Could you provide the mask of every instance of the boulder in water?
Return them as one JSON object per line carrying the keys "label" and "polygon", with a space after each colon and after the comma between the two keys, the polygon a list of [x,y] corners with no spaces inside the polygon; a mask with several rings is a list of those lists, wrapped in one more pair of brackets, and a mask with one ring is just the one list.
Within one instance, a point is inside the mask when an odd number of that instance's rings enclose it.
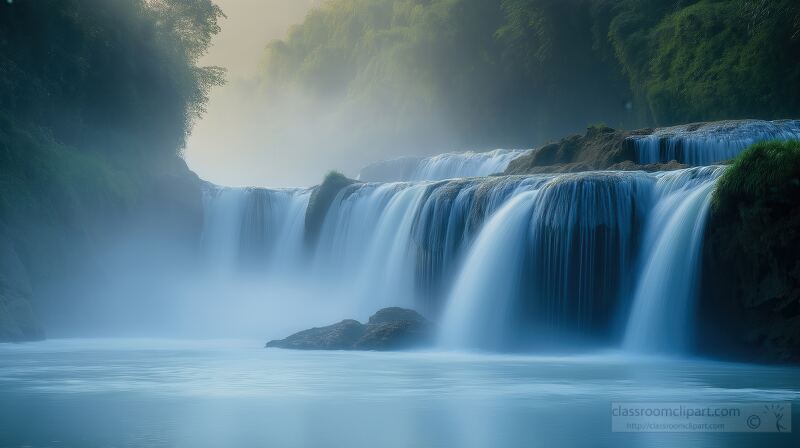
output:
{"label": "boulder in water", "polygon": [[355,320],[349,319],[335,324],[323,327],[316,327],[296,333],[282,340],[274,340],[267,343],[266,348],[273,347],[292,349],[309,350],[344,350],[351,349],[357,340],[358,341],[365,331],[364,325]]}
{"label": "boulder in water", "polygon": [[398,350],[419,347],[431,342],[433,334],[433,325],[416,311],[397,307],[381,309],[371,317],[366,325],[351,319],[345,320],[333,325],[305,330],[294,334],[284,339],[271,341],[266,344],[266,348],[279,348],[305,350]]}
{"label": "boulder in water", "polygon": [[397,307],[389,307],[380,310],[370,317],[368,321],[368,325],[377,325],[387,323],[402,321],[424,322],[427,320],[414,310]]}
{"label": "boulder in water", "polygon": [[410,318],[391,320],[379,319],[373,324],[373,320],[380,312],[370,318],[370,323],[366,327],[365,331],[361,338],[355,343],[353,348],[357,350],[399,350],[421,346],[430,342],[433,334],[431,323],[414,311],[397,308],[392,310],[400,310]]}

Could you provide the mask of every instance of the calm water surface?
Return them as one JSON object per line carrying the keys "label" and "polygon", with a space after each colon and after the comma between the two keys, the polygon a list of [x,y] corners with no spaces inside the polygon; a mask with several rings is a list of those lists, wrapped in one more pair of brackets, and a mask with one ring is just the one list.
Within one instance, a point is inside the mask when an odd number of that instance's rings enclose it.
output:
{"label": "calm water surface", "polygon": [[0,446],[5,447],[383,447],[741,447],[800,447],[800,430],[790,434],[646,434],[612,433],[610,410],[612,401],[678,401],[701,402],[793,400],[794,423],[800,415],[800,369],[723,363],[698,360],[634,359],[611,353],[559,357],[442,353],[297,352],[262,348],[260,341],[73,340],[53,340],[37,343],[0,346]]}

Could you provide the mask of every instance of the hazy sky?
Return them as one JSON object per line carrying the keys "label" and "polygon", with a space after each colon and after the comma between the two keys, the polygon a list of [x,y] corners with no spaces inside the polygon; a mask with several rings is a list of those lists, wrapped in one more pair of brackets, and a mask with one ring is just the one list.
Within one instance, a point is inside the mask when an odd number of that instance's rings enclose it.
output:
{"label": "hazy sky", "polygon": [[202,65],[216,65],[226,67],[231,78],[255,76],[263,48],[271,40],[284,38],[292,25],[302,22],[307,12],[315,5],[320,4],[322,0],[214,0],[220,6],[227,17],[221,22],[222,32],[216,36],[208,53],[202,60]]}
{"label": "hazy sky", "polygon": [[253,83],[246,82],[255,78],[265,45],[272,40],[284,37],[291,25],[300,23],[313,6],[320,4],[323,0],[215,0],[228,17],[221,22],[222,32],[215,37],[209,52],[202,60],[202,65],[218,65],[228,69],[228,84],[212,92],[207,114],[195,127],[187,145],[185,156],[190,167],[204,179],[224,185],[291,186],[309,185],[320,180],[319,169],[302,170],[303,160],[273,144],[268,148],[261,145],[262,139],[258,137],[267,118],[259,115],[259,106],[253,97]]}

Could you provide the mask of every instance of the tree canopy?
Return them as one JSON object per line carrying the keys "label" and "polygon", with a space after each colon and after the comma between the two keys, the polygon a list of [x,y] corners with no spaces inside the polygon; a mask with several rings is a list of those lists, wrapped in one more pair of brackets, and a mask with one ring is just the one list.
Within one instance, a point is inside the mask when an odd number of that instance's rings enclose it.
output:
{"label": "tree canopy", "polygon": [[736,118],[785,118],[800,113],[800,7],[794,0],[446,0],[331,0],[312,12],[282,40],[273,42],[266,49],[262,71],[265,90],[273,96],[288,89],[300,90],[336,110],[343,127],[359,116],[373,117],[365,141],[399,145],[441,139],[452,145],[481,146],[531,146],[597,122],[630,127],[661,125],[704,120]]}
{"label": "tree canopy", "polygon": [[12,218],[36,213],[49,215],[51,219],[64,219],[65,214],[74,214],[76,209],[111,203],[119,205],[121,197],[130,196],[137,184],[145,184],[147,174],[160,164],[172,162],[182,149],[193,122],[203,111],[210,88],[222,82],[224,72],[218,67],[198,67],[198,60],[219,28],[217,22],[223,12],[209,0],[16,0],[0,2],[0,175],[0,224],[7,225]]}
{"label": "tree canopy", "polygon": [[48,129],[59,142],[85,149],[101,147],[108,151],[127,150],[127,145],[119,146],[135,135],[138,151],[173,152],[182,147],[192,122],[203,110],[209,88],[222,82],[222,70],[215,67],[198,67],[196,63],[219,28],[217,23],[222,11],[209,0],[17,0],[0,4],[0,111],[14,118],[15,122],[33,124]]}

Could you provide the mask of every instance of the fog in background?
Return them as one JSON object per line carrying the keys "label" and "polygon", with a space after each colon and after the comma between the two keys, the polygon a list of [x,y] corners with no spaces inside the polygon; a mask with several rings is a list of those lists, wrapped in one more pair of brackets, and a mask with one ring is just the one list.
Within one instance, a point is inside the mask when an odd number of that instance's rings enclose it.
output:
{"label": "fog in background", "polygon": [[[205,116],[195,126],[184,154],[188,164],[200,177],[223,186],[301,187],[316,185],[332,169],[353,177],[367,164],[401,156],[423,156],[455,151],[529,148],[585,129],[598,121],[617,127],[633,127],[638,112],[620,66],[607,56],[612,49],[597,39],[598,16],[568,3],[542,2],[527,8],[513,8],[513,2],[476,0],[419,2],[372,1],[361,2],[306,0],[237,1],[225,0],[218,3],[228,17],[203,63],[228,68],[228,85],[212,91]],[[532,38],[528,11],[541,18],[540,33]]]}
{"label": "fog in background", "polygon": [[[313,133],[312,125],[297,127],[294,123],[278,122],[279,116],[267,112],[275,109],[275,103],[265,104],[264,96],[259,95],[258,70],[263,58],[265,45],[273,40],[284,38],[292,25],[301,23],[309,10],[320,4],[323,0],[215,0],[227,17],[221,23],[222,31],[214,38],[211,49],[201,61],[201,65],[215,65],[227,68],[227,84],[212,91],[204,118],[195,125],[184,154],[189,167],[204,179],[221,185],[236,186],[303,186],[318,183],[324,173],[337,166],[324,167],[312,161],[311,152],[297,152],[297,142]],[[325,163],[335,162],[329,159]]]}

